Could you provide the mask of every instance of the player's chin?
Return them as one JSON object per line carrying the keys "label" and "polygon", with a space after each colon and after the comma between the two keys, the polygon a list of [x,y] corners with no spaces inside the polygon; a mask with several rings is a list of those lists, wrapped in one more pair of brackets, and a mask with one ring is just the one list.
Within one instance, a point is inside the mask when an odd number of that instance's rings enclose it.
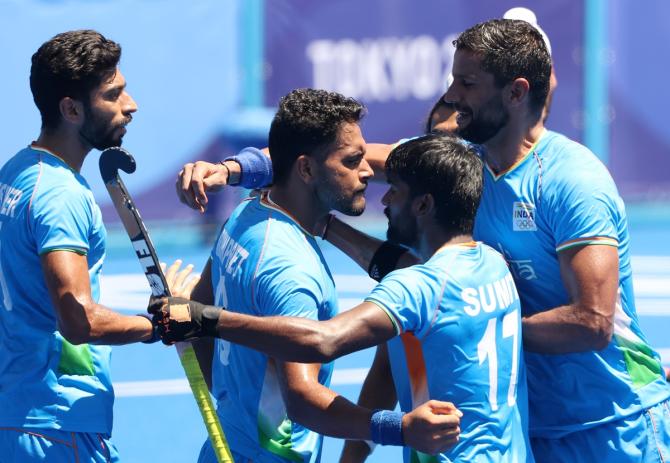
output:
{"label": "player's chin", "polygon": [[110,135],[98,141],[94,146],[97,149],[101,151],[108,148],[121,146],[123,139],[123,135],[118,135],[116,136]]}
{"label": "player's chin", "polygon": [[342,213],[349,216],[360,216],[364,212],[366,205],[366,198],[362,195],[356,195],[353,200],[345,204],[340,205],[337,210]]}

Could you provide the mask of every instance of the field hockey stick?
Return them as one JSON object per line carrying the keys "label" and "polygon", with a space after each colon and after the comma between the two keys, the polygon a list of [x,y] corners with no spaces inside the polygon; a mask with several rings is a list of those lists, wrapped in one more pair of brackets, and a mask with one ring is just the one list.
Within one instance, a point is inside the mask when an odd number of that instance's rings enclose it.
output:
{"label": "field hockey stick", "polygon": [[[101,154],[99,165],[101,175],[112,201],[128,235],[149,283],[154,297],[170,297],[170,291],[155,250],[145,226],[134,203],[118,173],[119,168],[130,175],[136,170],[136,164],[132,154],[121,148],[115,147],[104,150]],[[176,345],[181,363],[206,427],[215,454],[219,463],[234,463],[231,454],[208,390],[191,344],[183,342]]]}

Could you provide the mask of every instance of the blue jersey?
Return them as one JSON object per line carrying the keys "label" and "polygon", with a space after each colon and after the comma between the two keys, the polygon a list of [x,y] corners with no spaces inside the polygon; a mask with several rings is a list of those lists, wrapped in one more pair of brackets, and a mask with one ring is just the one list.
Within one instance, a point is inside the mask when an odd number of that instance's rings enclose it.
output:
{"label": "blue jersey", "polygon": [[629,253],[629,238],[624,205],[606,168],[587,148],[556,133],[546,131],[531,152],[508,171],[496,175],[486,165],[483,197],[475,221],[475,237],[502,252],[510,264],[520,295],[524,316],[570,303],[570,299],[562,283],[557,253],[574,246],[593,245],[617,246],[619,258],[619,284],[612,342],[603,350],[564,355],[545,355],[526,353],[530,407],[530,431],[532,436],[557,438],[564,434],[622,418],[658,403],[670,396],[670,389],[663,378],[660,357],[651,348],[640,330],[635,309]]}
{"label": "blue jersey", "polygon": [[[292,218],[273,204],[266,195],[245,201],[234,211],[221,233],[212,252],[212,282],[216,304],[237,312],[259,316],[281,315],[305,317],[317,320],[328,320],[337,313],[337,296],[333,280],[315,239]],[[217,339],[213,370],[213,391],[218,403],[218,414],[232,450],[257,462],[319,462],[322,439],[318,434],[288,419],[277,376],[277,369],[273,359],[257,351]],[[333,367],[332,363],[322,365],[319,374],[319,383],[328,386]]]}
{"label": "blue jersey", "polygon": [[519,298],[507,265],[501,255],[482,243],[470,243],[442,248],[424,264],[394,271],[384,278],[366,299],[388,311],[401,336],[389,342],[389,356],[402,410],[407,411],[431,399],[453,402],[462,412],[460,441],[449,451],[434,457],[405,448],[405,462],[520,462],[533,461],[527,449],[523,416],[525,412],[526,388],[521,350],[521,319]]}
{"label": "blue jersey", "polygon": [[54,250],[64,250],[82,254],[87,256],[92,294],[96,301],[99,295],[98,279],[105,253],[105,232],[100,211],[85,180],[58,157],[43,149],[27,147],[9,160],[0,172],[0,427],[44,428],[59,429],[64,431],[110,433],[112,426],[113,391],[109,375],[110,347],[83,344],[75,346],[66,341],[58,331],[57,315],[46,285],[39,256]]}

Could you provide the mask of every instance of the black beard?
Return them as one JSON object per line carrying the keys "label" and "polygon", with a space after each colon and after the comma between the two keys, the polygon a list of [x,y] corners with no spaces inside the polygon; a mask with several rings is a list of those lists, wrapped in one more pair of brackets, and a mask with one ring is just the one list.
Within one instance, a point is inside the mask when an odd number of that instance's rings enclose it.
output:
{"label": "black beard", "polygon": [[114,133],[118,128],[128,124],[131,119],[129,115],[124,123],[112,126],[111,122],[102,120],[94,115],[90,109],[85,109],[86,121],[79,131],[80,137],[87,143],[94,148],[101,151],[109,147],[121,146],[123,136],[114,136]]}
{"label": "black beard", "polygon": [[79,132],[80,137],[84,140],[91,146],[96,149],[101,151],[108,148],[117,146],[121,146],[122,142],[122,137],[114,138],[111,133],[107,134],[100,134],[96,133],[87,135],[82,128]]}
{"label": "black beard", "polygon": [[333,193],[329,185],[325,185],[327,186],[315,189],[315,193],[321,203],[325,205],[330,210],[334,210],[349,216],[359,216],[364,212],[366,203],[364,201],[362,206],[358,207],[355,205],[355,201],[358,197],[357,193],[351,198],[347,198],[341,194]]}
{"label": "black beard", "polygon": [[[494,96],[482,107],[477,118],[470,112],[471,119],[465,127],[457,129],[457,134],[469,142],[477,144],[483,144],[499,133],[502,128],[506,126],[509,120],[509,113],[504,107],[502,103],[502,97],[496,97]],[[460,110],[457,105],[455,109]]]}
{"label": "black beard", "polygon": [[483,144],[498,134],[503,127],[509,122],[509,115],[506,111],[499,120],[495,121],[488,120],[486,121],[472,119],[465,128],[456,130],[458,135],[468,141],[475,144]]}
{"label": "black beard", "polygon": [[412,248],[414,244],[417,240],[417,231],[416,223],[403,229],[398,228],[393,226],[389,220],[387,232],[387,240],[393,243],[401,245]]}

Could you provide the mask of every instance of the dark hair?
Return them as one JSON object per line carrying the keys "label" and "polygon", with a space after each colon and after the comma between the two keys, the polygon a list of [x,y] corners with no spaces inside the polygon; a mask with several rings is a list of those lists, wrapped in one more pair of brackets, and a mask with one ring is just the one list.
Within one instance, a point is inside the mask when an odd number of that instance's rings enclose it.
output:
{"label": "dark hair", "polygon": [[540,114],[544,106],[549,90],[549,85],[551,70],[551,59],[542,35],[529,23],[521,20],[501,19],[494,19],[476,25],[463,32],[453,43],[457,50],[467,50],[482,57],[482,68],[494,76],[496,85],[502,87],[517,78],[525,78],[529,83],[530,108]]}
{"label": "dark hair", "polygon": [[436,208],[436,220],[447,230],[455,233],[472,234],[475,216],[481,198],[483,183],[483,165],[473,146],[459,138],[446,134],[428,134],[399,145],[390,153],[385,166],[387,173],[393,173],[409,186],[410,196],[415,197],[422,194],[429,194],[433,196]]}
{"label": "dark hair", "polygon": [[336,142],[340,127],[345,123],[358,123],[364,115],[364,106],[356,100],[337,93],[320,90],[306,88],[292,91],[280,100],[279,108],[271,124],[269,135],[269,146],[273,169],[273,177],[276,184],[285,183],[289,176],[290,171],[297,158],[303,154],[311,156],[319,154]]}
{"label": "dark hair", "polygon": [[60,123],[59,102],[66,97],[77,99],[89,104],[90,92],[108,78],[114,75],[121,56],[121,47],[116,43],[107,39],[98,32],[91,30],[76,30],[59,34],[43,44],[32,57],[30,80],[30,86],[35,103],[41,114],[43,128],[56,128]]}
{"label": "dark hair", "polygon": [[433,106],[429,113],[425,122],[424,129],[424,133],[427,134],[433,132],[433,118],[436,112],[442,109],[451,109],[455,111],[455,107],[454,103],[445,101],[443,94],[436,102]]}

